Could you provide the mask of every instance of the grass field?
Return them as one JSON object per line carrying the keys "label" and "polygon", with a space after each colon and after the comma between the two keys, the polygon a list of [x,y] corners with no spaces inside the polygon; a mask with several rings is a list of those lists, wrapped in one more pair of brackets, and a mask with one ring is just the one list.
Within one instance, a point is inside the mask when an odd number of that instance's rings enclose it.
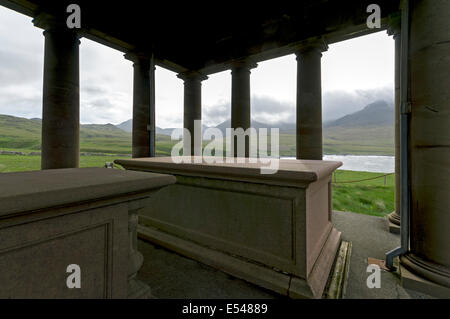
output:
{"label": "grass field", "polygon": [[[357,183],[340,183],[344,182],[369,178],[382,175],[375,173],[344,171],[338,171],[335,176],[337,182],[334,187],[333,198],[333,205],[335,210],[355,212],[374,215],[383,216],[393,211],[394,207],[394,176],[389,176],[385,187],[383,178]],[[393,155],[393,128],[367,127],[361,128],[357,127],[324,129],[324,154],[383,155]],[[105,156],[80,156],[80,167],[102,167],[107,162],[111,162],[120,155],[131,154],[131,134],[123,131],[111,124],[103,125],[90,124],[92,125],[82,125],[80,131],[80,152],[109,154]],[[41,147],[41,121],[33,120],[4,115],[0,115],[0,150],[22,152],[27,154],[31,152],[39,152]],[[0,172],[10,172],[36,170],[40,170],[40,155],[6,155],[0,154]],[[172,141],[170,137],[165,135],[156,135],[156,156],[170,156],[172,147],[178,141]],[[295,156],[295,135],[282,133],[280,137],[280,156]],[[210,143],[205,140],[204,145]]]}
{"label": "grass field", "polygon": [[390,213],[394,210],[394,200],[395,178],[394,174],[386,176],[386,185],[384,185],[384,177],[353,183],[347,183],[345,182],[372,178],[383,175],[383,173],[375,173],[338,170],[333,177],[333,209],[340,211],[347,211],[379,216],[384,216]]}
{"label": "grass field", "polygon": [[[379,173],[360,172],[350,171],[338,170],[333,177],[333,182],[336,178],[336,182],[333,187],[333,210],[348,211],[379,216],[384,216],[394,210],[394,175],[387,176],[385,187],[383,178],[355,183],[340,183],[344,182],[365,179],[383,175]],[[8,172],[40,170],[40,156],[8,155],[0,155],[0,172]],[[112,162],[119,156],[80,156],[80,167],[103,167],[106,162]],[[164,155],[164,151],[159,154]],[[170,147],[168,151],[170,155]],[[27,151],[23,149],[20,151]]]}
{"label": "grass field", "polygon": [[[323,135],[323,144],[324,154],[341,155],[345,154],[360,155],[394,155],[394,148],[393,127],[389,126],[383,127],[378,126],[374,127],[336,127],[324,128]],[[88,125],[81,125],[80,132],[80,152],[118,154],[131,154],[131,134],[122,130],[111,124],[101,125],[92,124]],[[37,120],[32,120],[5,115],[0,115],[0,150],[12,150],[39,151],[41,147],[41,122]],[[296,139],[295,132],[281,133],[279,143],[280,147],[279,152],[280,156],[296,156]],[[161,155],[170,155],[170,150],[177,141],[171,141],[170,137],[165,135],[156,135],[156,151]],[[205,141],[204,146],[209,142]]]}

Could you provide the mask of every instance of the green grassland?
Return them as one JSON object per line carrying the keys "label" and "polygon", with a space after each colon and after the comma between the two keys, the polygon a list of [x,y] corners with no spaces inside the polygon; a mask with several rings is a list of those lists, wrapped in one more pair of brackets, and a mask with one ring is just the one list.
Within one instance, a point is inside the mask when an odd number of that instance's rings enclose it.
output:
{"label": "green grassland", "polygon": [[[379,176],[384,174],[377,173],[361,172],[339,170],[335,173],[337,183],[333,185],[333,210],[348,211],[379,216],[384,216],[394,210],[394,175],[387,176],[387,185],[385,187],[383,178],[355,183],[339,183],[339,182],[359,180]],[[40,156],[34,155],[0,155],[0,172],[8,172],[38,170],[40,169]],[[80,167],[102,167],[107,162],[113,162],[119,156],[80,156]]]}
{"label": "green grassland", "polygon": [[323,134],[323,146],[325,154],[344,155],[348,154],[355,155],[383,155],[394,156],[394,128],[391,126],[368,126],[366,127],[351,127],[347,128],[343,127],[335,127],[325,128]]}
{"label": "green grassland", "polygon": [[384,183],[384,177],[353,183],[346,182],[372,178],[384,175],[383,173],[358,172],[354,171],[337,170],[333,176],[333,209],[340,211],[347,211],[379,216],[384,216],[390,213],[394,210],[394,200],[395,178],[394,174],[386,176],[386,186]]}
{"label": "green grassland", "polygon": [[[394,155],[393,134],[393,128],[388,126],[384,127],[370,127],[332,127],[324,129],[324,140],[323,145],[325,154],[381,155]],[[111,124],[103,125],[82,125],[80,131],[80,152],[115,154],[131,154],[131,134],[120,129]],[[4,115],[0,115],[0,150],[40,151],[41,141],[41,121],[21,118]],[[281,156],[295,156],[296,143],[294,134],[281,133],[279,142]],[[162,155],[170,155],[170,150],[177,141],[171,141],[170,137],[165,135],[156,135],[156,153]]]}
{"label": "green grassland", "polygon": [[[0,173],[10,172],[25,171],[40,170],[41,164],[41,157],[36,155],[0,155]],[[80,156],[80,167],[103,167],[106,162],[112,162],[120,157],[114,156]]]}
{"label": "green grassland", "polygon": [[[353,181],[378,176],[383,174],[347,171],[338,170],[336,174],[336,182],[333,192],[333,206],[335,210],[356,212],[374,215],[383,216],[393,211],[394,207],[394,186],[393,175],[388,177],[386,187],[383,178],[356,183],[340,183],[346,181]],[[393,131],[389,128],[382,129],[373,127],[357,128],[335,128],[324,129],[324,154],[335,154],[393,155]],[[80,131],[80,152],[93,154],[80,156],[80,167],[102,167],[106,163],[131,154],[131,134],[123,131],[112,125],[82,125]],[[41,138],[41,124],[39,120],[31,120],[3,115],[0,115],[0,150],[22,152],[27,154],[31,152],[40,152]],[[0,154],[0,172],[10,172],[36,170],[40,170],[40,155],[8,155]],[[280,156],[295,156],[295,134],[280,134]],[[177,141],[172,141],[169,136],[156,135],[156,156],[170,156],[171,150]],[[204,145],[210,143],[205,140]],[[96,153],[105,154],[101,156]]]}

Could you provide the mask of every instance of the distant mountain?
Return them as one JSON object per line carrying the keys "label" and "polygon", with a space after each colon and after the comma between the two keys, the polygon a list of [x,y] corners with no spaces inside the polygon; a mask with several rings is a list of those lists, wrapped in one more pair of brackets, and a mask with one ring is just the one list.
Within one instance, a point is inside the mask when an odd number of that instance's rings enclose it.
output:
{"label": "distant mountain", "polygon": [[118,127],[120,129],[121,129],[126,132],[130,132],[131,134],[132,130],[132,119],[130,119],[117,125],[115,126]]}
{"label": "distant mountain", "polygon": [[381,126],[394,126],[394,108],[385,101],[380,100],[375,102],[368,105],[361,110],[347,115],[338,119],[324,124],[324,128],[339,127],[343,127],[347,128],[354,127]]}
{"label": "distant mountain", "polygon": [[[118,128],[126,132],[131,133],[132,131],[132,119],[127,120],[115,126]],[[164,128],[156,127],[156,134],[158,134],[170,136],[174,128]]]}
{"label": "distant mountain", "polygon": [[[251,127],[255,128],[257,130],[264,128],[270,129],[271,128],[279,128],[280,132],[280,133],[284,133],[288,134],[291,133],[295,133],[296,124],[294,123],[282,123],[270,124],[259,122],[255,120],[251,121]],[[223,135],[225,136],[226,134],[226,129],[231,127],[231,120],[229,119],[225,121],[216,126],[216,128],[220,129]]]}
{"label": "distant mountain", "polygon": [[[84,125],[80,125],[80,152],[117,153],[131,153],[131,134],[123,131],[112,124],[88,124]],[[37,118],[29,119],[5,115],[0,115],[0,149],[24,149],[38,151],[41,149],[41,140],[42,120]]]}
{"label": "distant mountain", "polygon": [[122,137],[129,136],[129,134],[120,129],[116,126],[112,124],[108,123],[109,124],[85,124],[80,126],[80,138],[109,138]]}
{"label": "distant mountain", "polygon": [[156,127],[156,134],[167,135],[167,136],[171,136],[172,133],[175,128],[164,128]]}
{"label": "distant mountain", "polygon": [[[377,101],[368,105],[363,109],[328,123],[324,123],[323,136],[324,154],[394,155],[394,111],[392,106],[383,101]],[[131,137],[132,119],[118,125],[108,124],[89,124],[80,126],[80,151],[92,153],[131,154]],[[39,151],[41,147],[41,119],[35,118],[29,119],[5,115],[0,115],[0,150],[10,149],[21,150]],[[252,127],[257,129],[278,127],[280,131],[280,155],[285,156],[295,156],[295,123],[266,124],[258,121],[252,121]],[[157,150],[161,154],[170,155],[171,148],[175,141],[171,141],[170,136],[174,128],[163,128],[156,127],[158,145]],[[231,120],[227,120],[216,126],[225,136],[226,128],[230,127]]]}

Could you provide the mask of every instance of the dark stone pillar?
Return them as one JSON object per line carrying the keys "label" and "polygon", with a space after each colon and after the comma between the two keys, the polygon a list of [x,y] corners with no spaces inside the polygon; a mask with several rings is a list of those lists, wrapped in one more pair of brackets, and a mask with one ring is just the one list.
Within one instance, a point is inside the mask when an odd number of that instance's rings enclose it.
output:
{"label": "dark stone pillar", "polygon": [[422,291],[434,296],[450,298],[450,192],[450,91],[448,86],[450,82],[450,31],[448,21],[448,12],[450,12],[450,2],[446,0],[411,0],[411,18],[409,51],[410,75],[410,99],[411,103],[410,142],[411,198],[410,221],[410,244],[408,253],[400,257],[402,282],[405,287]]}
{"label": "dark stone pillar", "polygon": [[[237,129],[241,127],[244,131],[251,127],[251,103],[250,80],[251,69],[256,67],[258,64],[248,61],[236,61],[232,67],[232,87],[231,110],[231,128]],[[245,138],[245,157],[249,157],[249,139],[247,135]],[[237,138],[234,136],[234,156],[237,157]]]}
{"label": "dark stone pillar", "polygon": [[395,190],[395,211],[388,215],[388,227],[390,232],[400,234],[400,128],[399,124],[400,106],[400,67],[401,45],[401,33],[400,16],[398,15],[391,17],[390,26],[388,30],[388,34],[393,36],[395,43],[395,94],[394,102],[395,114]]}
{"label": "dark stone pillar", "polygon": [[149,119],[149,123],[147,127],[149,131],[150,146],[150,150],[149,157],[156,157],[156,129],[155,106],[155,96],[156,92],[155,83],[156,83],[155,78],[155,69],[156,69],[153,57],[150,62],[150,71],[149,69],[150,75],[150,102]]}
{"label": "dark stone pillar", "polygon": [[184,155],[192,155],[201,156],[202,148],[202,135],[197,136],[195,133],[194,126],[195,120],[201,120],[202,109],[201,106],[201,82],[209,77],[197,72],[186,72],[178,75],[178,77],[184,81],[184,128],[189,130],[190,134],[190,140],[184,139],[185,143],[190,143],[190,154],[184,153]]}
{"label": "dark stone pillar", "polygon": [[322,113],[321,68],[321,62],[322,52],[328,48],[325,43],[319,42],[300,48],[297,54],[297,112],[296,147],[296,155],[297,159],[301,159],[322,160],[323,151],[322,140]]}
{"label": "dark stone pillar", "polygon": [[79,168],[79,106],[80,102],[79,95],[79,37],[73,29],[68,29],[64,22],[41,15],[33,20],[34,25],[44,29],[45,43],[44,63],[43,92],[42,135],[41,169],[72,168]]}
{"label": "dark stone pillar", "polygon": [[155,156],[155,121],[154,98],[154,74],[155,68],[150,55],[129,53],[124,56],[133,62],[134,73],[133,80],[133,115],[132,138],[132,158],[138,158]]}

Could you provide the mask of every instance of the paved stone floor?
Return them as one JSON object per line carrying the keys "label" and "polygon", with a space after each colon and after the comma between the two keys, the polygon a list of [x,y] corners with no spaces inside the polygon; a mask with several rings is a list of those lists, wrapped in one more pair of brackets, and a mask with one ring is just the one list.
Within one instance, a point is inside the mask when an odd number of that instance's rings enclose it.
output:
{"label": "paved stone floor", "polygon": [[399,299],[422,298],[430,298],[426,296],[412,291],[406,290],[400,285],[400,278],[397,273],[381,271],[381,288],[375,288],[369,289],[366,283],[367,277],[371,274],[366,272],[367,266],[367,258],[370,257],[384,260],[386,252],[400,246],[400,235],[393,234],[388,232],[385,219],[380,217],[344,212],[334,212],[333,217],[333,222],[336,228],[342,232],[342,239],[348,241],[352,242],[352,249],[349,273],[345,298],[357,299],[362,298],[377,298]]}
{"label": "paved stone floor", "polygon": [[262,299],[283,298],[276,293],[266,290],[217,270],[209,266],[205,265],[139,239],[138,244],[138,249],[144,254],[144,263],[138,275],[139,279],[147,283],[151,287],[153,296],[157,298],[196,299],[242,299],[247,298]]}
{"label": "paved stone floor", "polygon": [[[286,298],[275,293],[233,277],[190,259],[184,257],[153,244],[139,240],[138,249],[143,253],[145,260],[138,277],[152,287],[152,294],[157,298],[187,298],[191,299],[202,298],[221,298],[225,299],[256,298]],[[383,218],[359,214],[343,212],[335,212],[333,216],[333,222],[336,228],[342,232],[343,240],[351,241],[353,245],[347,286],[345,298],[429,298],[429,297],[415,292],[403,289],[400,285],[400,280],[398,274],[382,271],[381,276],[381,288],[369,289],[366,284],[368,274],[366,270],[368,257],[383,259],[387,251],[399,246],[400,237],[388,232]]]}

